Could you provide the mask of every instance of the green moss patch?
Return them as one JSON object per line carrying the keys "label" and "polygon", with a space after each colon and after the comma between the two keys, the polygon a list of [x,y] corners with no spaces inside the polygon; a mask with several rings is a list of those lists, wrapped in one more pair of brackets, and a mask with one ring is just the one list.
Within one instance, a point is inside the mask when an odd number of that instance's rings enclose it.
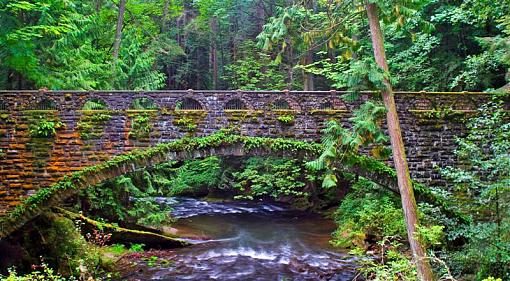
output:
{"label": "green moss patch", "polygon": [[111,115],[106,111],[97,112],[95,111],[86,111],[88,112],[83,112],[81,117],[77,124],[77,129],[79,133],[81,138],[84,140],[97,139],[101,138],[104,132],[105,126],[107,122],[111,119]]}

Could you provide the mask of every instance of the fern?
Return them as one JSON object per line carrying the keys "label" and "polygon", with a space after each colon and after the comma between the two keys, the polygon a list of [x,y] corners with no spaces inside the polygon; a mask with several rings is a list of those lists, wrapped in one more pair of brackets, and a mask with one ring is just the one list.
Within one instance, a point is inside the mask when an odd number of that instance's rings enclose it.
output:
{"label": "fern", "polygon": [[358,154],[362,148],[367,148],[372,147],[371,151],[374,157],[386,159],[391,151],[384,146],[388,143],[388,138],[381,129],[380,125],[385,113],[385,109],[380,103],[371,101],[366,101],[359,109],[355,110],[353,115],[350,119],[353,125],[351,129],[345,129],[342,125],[335,121],[329,121],[323,131],[323,137],[322,141],[324,148],[320,156],[314,160],[306,163],[307,168],[314,170],[325,170],[326,174],[323,183],[323,187],[328,188],[333,187],[336,182],[336,172],[335,168],[339,162],[346,161],[349,155]]}

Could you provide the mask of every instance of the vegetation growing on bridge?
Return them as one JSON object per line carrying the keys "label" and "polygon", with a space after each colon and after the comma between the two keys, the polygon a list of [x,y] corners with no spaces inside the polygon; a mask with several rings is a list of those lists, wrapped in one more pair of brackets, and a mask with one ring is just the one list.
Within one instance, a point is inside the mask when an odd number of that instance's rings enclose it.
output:
{"label": "vegetation growing on bridge", "polygon": [[[142,168],[156,165],[156,169],[142,176],[155,186],[167,185],[178,194],[189,191],[188,188],[202,187],[206,181],[213,185],[221,184],[221,180],[215,181],[219,174],[204,174],[219,168],[214,161],[206,165],[198,164],[203,170],[193,170],[193,164],[182,169],[172,183],[158,181],[157,177],[158,163],[170,160],[167,156],[175,153],[186,152],[173,160],[207,156],[202,154],[194,155],[195,151],[224,148],[238,144],[244,149],[245,153],[285,153],[282,155],[312,159],[323,152],[318,161],[310,162],[311,167],[324,168],[326,162],[331,171],[314,180],[322,178],[324,187],[330,188],[334,185],[330,180],[344,178],[356,181],[350,174],[361,176],[376,182],[375,185],[363,180],[353,187],[356,192],[348,196],[337,213],[340,226],[335,243],[345,246],[351,243],[357,246],[363,245],[361,233],[368,233],[377,237],[399,236],[398,225],[390,226],[396,222],[392,211],[382,217],[384,227],[378,230],[363,224],[355,224],[364,221],[356,218],[363,211],[365,220],[374,221],[370,216],[380,216],[391,210],[398,210],[399,206],[393,194],[398,190],[395,171],[382,162],[370,157],[358,154],[359,148],[369,145],[373,148],[372,153],[376,156],[385,158],[384,148],[376,148],[385,142],[385,138],[378,130],[376,117],[371,124],[367,118],[360,118],[354,115],[355,125],[352,130],[345,131],[332,122],[328,128],[324,144],[309,143],[292,140],[238,136],[223,132],[202,138],[186,138],[145,150],[137,150],[93,167],[87,168],[70,176],[50,188],[42,189],[35,195],[30,197],[14,211],[3,225],[14,224],[25,220],[46,209],[49,204],[53,204],[70,195],[65,191],[75,192],[75,188],[84,188],[125,173],[129,173]],[[298,188],[304,184],[297,174],[307,175],[307,181],[314,177],[310,172],[296,172],[295,168],[307,171],[303,164],[277,161],[270,164],[271,169],[263,168],[262,162],[247,162],[246,170],[232,173],[243,198],[254,198],[272,194],[275,198],[291,194],[296,198],[308,196],[307,190]],[[414,182],[415,191],[420,201],[429,203],[420,205],[422,215],[431,216],[428,220],[445,226],[449,239],[458,240],[458,232],[462,227],[472,225],[473,221],[468,212],[461,212],[451,205],[452,200],[423,185]],[[139,222],[154,223],[165,217],[157,217],[158,207],[149,201],[131,210],[126,210],[126,214],[135,218],[140,215]],[[493,117],[488,116],[473,120],[473,124],[497,124],[505,119],[506,112],[495,110]],[[108,209],[100,207],[105,198],[102,194],[94,200],[90,193],[88,197],[105,213]],[[273,185],[273,180],[267,177],[273,177],[279,174],[284,178],[292,179],[286,183]],[[377,112],[377,106],[368,104],[359,113],[365,115],[369,112]],[[390,209],[366,209],[377,202],[381,202]],[[378,185],[387,186],[391,193],[374,190],[370,187]],[[500,140],[504,141],[507,130],[503,126],[497,134],[501,134]],[[424,234],[431,235],[437,231],[432,225]],[[346,144],[332,150],[337,140],[341,140]],[[366,207],[357,212],[351,208],[352,204]],[[144,189],[138,196],[157,194]],[[473,134],[477,134],[480,125],[472,125]],[[202,182],[193,180],[202,175],[206,176]],[[149,220],[143,217],[143,213],[153,215]],[[152,211],[147,213],[148,204],[153,204]],[[489,127],[485,134],[497,128]],[[119,202],[113,196],[109,202]],[[242,183],[247,180],[253,181],[248,185]],[[284,188],[287,184],[293,191]],[[355,216],[348,220],[349,213]],[[167,167],[158,171],[169,171]],[[390,271],[397,269],[385,268]],[[465,233],[460,236],[470,236]],[[435,238],[430,238],[436,244]],[[179,185],[183,186],[178,192]]]}
{"label": "vegetation growing on bridge", "polygon": [[[431,104],[426,110],[405,108],[434,130],[449,130],[443,120],[473,117],[468,123],[466,135],[458,135],[456,155],[459,161],[451,168],[437,162],[445,186],[439,189],[411,181],[393,90],[422,91],[486,91],[510,89],[510,1],[466,0],[443,1],[380,0],[372,1],[196,0],[171,1],[111,0],[84,1],[70,0],[0,0],[0,90],[38,89],[42,100],[19,105],[17,100],[0,101],[0,125],[14,123],[14,132],[26,131],[30,141],[11,145],[12,135],[8,129],[0,128],[0,160],[14,167],[23,165],[9,158],[12,153],[25,148],[30,156],[30,172],[40,172],[46,180],[62,161],[49,168],[55,141],[62,141],[56,131],[64,127],[65,109],[45,97],[48,89],[123,90],[189,89],[296,90],[351,90],[343,98],[351,101],[367,90],[382,94],[355,110],[334,109],[329,102],[303,114],[334,119],[340,115],[355,113],[348,128],[333,120],[326,125],[323,144],[308,143],[291,140],[248,137],[222,133],[195,139],[187,138],[141,151],[137,150],[75,173],[29,197],[2,221],[1,236],[41,214],[34,222],[36,233],[62,244],[62,248],[49,248],[54,255],[73,253],[67,267],[81,267],[79,259],[86,259],[87,266],[98,267],[99,261],[78,254],[87,251],[86,243],[71,221],[52,215],[48,208],[66,199],[85,205],[73,207],[119,222],[156,225],[168,219],[166,212],[154,199],[130,201],[130,197],[151,197],[163,194],[161,187],[169,188],[167,195],[190,194],[196,195],[213,190],[234,191],[237,198],[254,199],[269,197],[305,208],[326,205],[324,198],[340,192],[341,185],[352,188],[333,216],[339,225],[331,243],[352,248],[354,253],[364,255],[369,250],[377,254],[381,260],[370,260],[361,271],[368,280],[433,280],[433,272],[447,281],[456,277],[468,280],[503,280],[510,279],[509,158],[508,101],[485,106],[475,104],[481,111]],[[171,122],[189,137],[201,133],[208,113],[196,99],[180,96],[174,110],[158,107],[148,98],[138,98],[128,107],[127,142],[139,143],[159,137],[163,133],[153,129],[156,114],[172,115]],[[249,104],[255,111],[246,111],[244,101],[225,112],[227,122],[237,130],[245,120],[256,123],[267,114],[282,136],[292,136],[301,118],[293,109],[304,108],[297,97],[292,105],[280,98],[269,106],[270,113],[258,111],[261,107]],[[102,136],[111,113],[103,101],[95,99],[86,103],[80,120],[72,124],[90,149]],[[34,187],[1,170],[2,178],[9,179],[9,190],[0,190],[0,196],[15,198]],[[234,163],[215,157],[193,160],[214,155],[272,155],[267,159],[253,157]],[[41,274],[35,273],[24,278],[59,278],[44,264]],[[25,109],[23,125],[9,110],[13,107]],[[384,163],[391,153],[395,170]],[[82,104],[65,93],[61,98]],[[385,116],[387,130],[383,132],[380,127]],[[418,166],[437,159],[422,159]],[[59,268],[64,274],[78,271]],[[59,231],[70,237],[58,237]],[[10,279],[19,279],[13,271]]]}

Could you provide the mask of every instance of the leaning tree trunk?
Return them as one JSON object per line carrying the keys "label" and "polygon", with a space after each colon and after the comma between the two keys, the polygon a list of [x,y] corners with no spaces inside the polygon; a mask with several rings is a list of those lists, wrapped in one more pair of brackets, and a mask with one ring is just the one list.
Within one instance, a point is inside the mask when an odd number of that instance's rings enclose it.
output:
{"label": "leaning tree trunk", "polygon": [[[418,225],[417,208],[408,166],[398,117],[391,83],[387,78],[383,81],[385,86],[382,91],[382,95],[385,106],[387,110],[387,124],[392,148],[394,165],[397,173],[397,180],[407,227],[408,238],[415,262],[417,266],[417,271],[419,279],[425,281],[433,281],[433,274],[423,246],[417,237],[417,229]],[[385,72],[390,71],[387,64],[383,38],[376,4],[370,2],[366,7],[369,23],[375,59],[377,63]]]}
{"label": "leaning tree trunk", "polygon": [[114,64],[116,63],[119,55],[120,46],[122,34],[125,10],[127,0],[120,0],[119,6],[118,19],[117,23],[115,36],[113,48],[113,60]]}

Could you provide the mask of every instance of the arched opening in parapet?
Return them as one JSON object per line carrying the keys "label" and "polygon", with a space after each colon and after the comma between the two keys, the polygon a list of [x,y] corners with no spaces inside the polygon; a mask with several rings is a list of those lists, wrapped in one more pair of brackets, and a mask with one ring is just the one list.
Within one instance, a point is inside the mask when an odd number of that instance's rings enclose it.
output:
{"label": "arched opening in parapet", "polygon": [[279,99],[272,103],[272,109],[277,110],[290,110],[291,108],[288,102],[284,99]]}
{"label": "arched opening in parapet", "polygon": [[246,110],[247,108],[245,102],[240,99],[236,98],[229,100],[225,105],[224,109],[227,110]]}
{"label": "arched opening in parapet", "polygon": [[103,100],[99,99],[91,99],[86,101],[82,108],[82,110],[88,110],[92,111],[97,110],[104,110],[108,109],[108,107],[106,103]]}
{"label": "arched opening in parapet", "polygon": [[0,100],[0,111],[4,111],[7,110],[7,105],[4,101]]}
{"label": "arched opening in parapet", "polygon": [[158,107],[155,102],[151,99],[146,97],[140,97],[142,98],[138,98],[134,99],[130,107],[131,110],[156,110],[159,108]]}
{"label": "arched opening in parapet", "polygon": [[57,106],[55,102],[53,100],[45,98],[37,103],[38,104],[32,105],[33,106],[29,109],[36,110],[57,110]]}
{"label": "arched opening in parapet", "polygon": [[175,109],[176,110],[203,110],[202,105],[196,100],[192,98],[185,98],[176,102]]}
{"label": "arched opening in parapet", "polygon": [[333,104],[331,101],[327,100],[323,101],[319,106],[319,110],[330,110],[334,109]]}

